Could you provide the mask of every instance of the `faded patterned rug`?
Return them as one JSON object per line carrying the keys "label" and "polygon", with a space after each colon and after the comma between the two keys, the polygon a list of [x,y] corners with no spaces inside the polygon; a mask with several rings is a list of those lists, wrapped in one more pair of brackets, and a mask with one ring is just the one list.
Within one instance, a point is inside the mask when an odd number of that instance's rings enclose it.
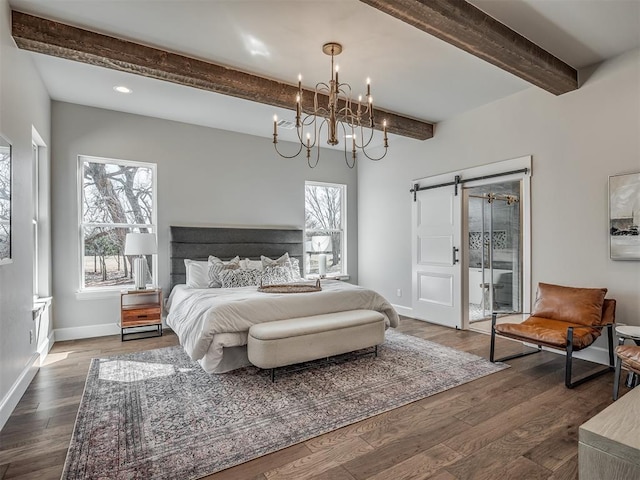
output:
{"label": "faded patterned rug", "polygon": [[491,363],[483,358],[390,330],[377,358],[365,356],[352,360],[314,366],[308,370],[291,372],[281,369],[275,383],[271,383],[268,372],[251,367],[220,375],[209,375],[187,356],[182,347],[172,347],[92,360],[64,468],[62,479],[196,479],[440,392],[503,369],[506,365]]}

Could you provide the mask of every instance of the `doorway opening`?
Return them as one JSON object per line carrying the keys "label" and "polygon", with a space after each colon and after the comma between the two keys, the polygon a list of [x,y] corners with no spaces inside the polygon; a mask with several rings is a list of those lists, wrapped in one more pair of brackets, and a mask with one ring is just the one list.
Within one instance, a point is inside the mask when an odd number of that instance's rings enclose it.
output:
{"label": "doorway opening", "polygon": [[522,181],[520,179],[465,188],[467,243],[468,300],[469,329],[490,332],[490,320],[493,312],[505,313],[522,311],[523,299],[523,222]]}

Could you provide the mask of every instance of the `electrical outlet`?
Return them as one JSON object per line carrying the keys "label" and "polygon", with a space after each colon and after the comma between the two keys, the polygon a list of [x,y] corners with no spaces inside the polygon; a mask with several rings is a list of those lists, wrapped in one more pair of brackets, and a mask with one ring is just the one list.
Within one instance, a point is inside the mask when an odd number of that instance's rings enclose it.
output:
{"label": "electrical outlet", "polygon": [[397,292],[396,293],[397,297],[402,297],[402,289],[397,289]]}
{"label": "electrical outlet", "polygon": [[34,334],[33,330],[30,330],[29,333],[29,339],[31,345],[33,342],[33,338]]}

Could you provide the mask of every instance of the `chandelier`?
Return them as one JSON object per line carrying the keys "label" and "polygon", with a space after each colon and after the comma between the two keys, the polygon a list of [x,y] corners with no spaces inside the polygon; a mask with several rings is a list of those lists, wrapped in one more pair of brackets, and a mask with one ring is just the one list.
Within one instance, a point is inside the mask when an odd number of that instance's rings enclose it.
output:
{"label": "chandelier", "polygon": [[[370,156],[367,150],[373,139],[375,124],[370,78],[366,84],[366,98],[364,102],[361,94],[356,102],[351,98],[352,90],[349,84],[339,82],[339,67],[334,65],[334,57],[342,53],[342,44],[331,42],[323,45],[322,49],[324,53],[331,56],[331,79],[328,84],[323,82],[316,84],[313,100],[313,109],[309,111],[303,107],[302,75],[298,75],[298,91],[296,97],[296,118],[295,127],[300,145],[298,151],[292,155],[285,155],[278,150],[278,117],[274,115],[273,143],[276,151],[283,158],[296,158],[305,148],[308,165],[312,168],[317,166],[320,156],[320,138],[326,126],[327,144],[334,146],[339,144],[339,136],[343,138],[345,161],[348,167],[353,168],[356,163],[356,157],[359,150],[368,159],[378,161],[385,157],[388,149],[387,122],[383,120],[383,129],[384,153],[378,158]],[[312,152],[315,148],[315,161],[312,160]],[[321,101],[327,102],[320,106]]]}

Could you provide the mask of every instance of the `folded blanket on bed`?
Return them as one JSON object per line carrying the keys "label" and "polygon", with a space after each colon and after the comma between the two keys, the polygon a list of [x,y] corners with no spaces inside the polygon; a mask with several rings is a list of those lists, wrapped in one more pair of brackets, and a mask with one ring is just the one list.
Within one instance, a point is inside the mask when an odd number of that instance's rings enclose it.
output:
{"label": "folded blanket on bed", "polygon": [[183,285],[176,286],[171,293],[167,307],[169,311],[167,323],[177,334],[183,347],[192,359],[199,360],[204,369],[210,373],[215,372],[222,359],[223,347],[246,345],[248,329],[254,324],[277,320],[359,309],[377,310],[386,316],[388,326],[395,327],[398,323],[398,315],[386,299],[374,291],[344,282],[327,280],[323,283],[321,292],[285,294],[260,293],[256,287],[222,288],[218,289],[190,289]]}

